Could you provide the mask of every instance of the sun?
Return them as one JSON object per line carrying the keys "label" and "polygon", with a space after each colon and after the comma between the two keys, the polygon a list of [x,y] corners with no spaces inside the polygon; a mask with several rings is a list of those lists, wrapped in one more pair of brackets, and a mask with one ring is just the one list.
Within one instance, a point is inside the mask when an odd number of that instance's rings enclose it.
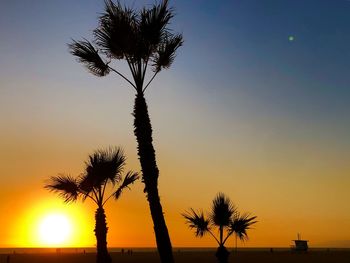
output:
{"label": "sun", "polygon": [[65,245],[69,240],[71,235],[72,229],[71,223],[69,219],[66,215],[62,214],[49,214],[43,218],[40,222],[39,227],[39,233],[40,241],[46,246],[54,246]]}

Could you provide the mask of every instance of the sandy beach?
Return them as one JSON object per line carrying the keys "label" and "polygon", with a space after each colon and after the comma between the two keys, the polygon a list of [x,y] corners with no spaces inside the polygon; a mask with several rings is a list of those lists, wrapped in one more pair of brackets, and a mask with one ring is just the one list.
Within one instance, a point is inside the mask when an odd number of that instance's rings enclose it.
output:
{"label": "sandy beach", "polygon": [[[281,252],[275,252],[271,253],[267,251],[240,251],[237,253],[231,253],[229,262],[246,263],[350,263],[350,250],[340,251],[313,251],[302,254],[297,254],[285,251]],[[60,263],[64,262],[71,263],[95,263],[95,253],[89,253],[84,254],[80,253],[64,253],[60,254],[52,253],[47,253],[43,254],[11,254],[8,262],[7,259],[8,254],[0,254],[0,263],[25,263],[29,262],[42,263],[40,262]],[[132,255],[122,254],[118,252],[111,253],[114,262],[125,263],[156,263],[160,262],[156,252],[134,252]],[[208,263],[216,263],[216,258],[211,251],[192,252],[188,251],[180,252],[175,252],[175,260],[179,263],[191,263],[195,262]]]}

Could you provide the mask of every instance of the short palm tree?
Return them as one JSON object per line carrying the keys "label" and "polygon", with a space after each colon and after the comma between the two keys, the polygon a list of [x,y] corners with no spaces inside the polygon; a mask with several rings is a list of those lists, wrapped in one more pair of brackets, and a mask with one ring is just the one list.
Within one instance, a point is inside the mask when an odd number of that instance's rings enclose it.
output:
{"label": "short palm tree", "polygon": [[[88,197],[98,206],[95,214],[95,234],[97,242],[97,263],[108,263],[112,261],[107,249],[107,226],[104,206],[107,201],[113,197],[119,200],[121,193],[138,179],[138,174],[128,170],[123,180],[123,174],[126,158],[120,148],[108,148],[110,149],[96,151],[91,155],[86,163],[86,167],[84,173],[77,178],[72,177],[69,175],[60,175],[51,177],[45,186],[45,188],[60,195],[66,203],[75,202],[80,198],[84,202]],[[111,192],[107,193],[107,189],[108,185],[113,186]]]}
{"label": "short palm tree", "polygon": [[[89,72],[97,76],[104,76],[112,72],[125,79],[135,91],[134,114],[134,132],[138,145],[138,153],[142,171],[142,180],[145,185],[144,190],[148,199],[158,249],[161,262],[170,263],[174,261],[170,239],[163,212],[158,191],[158,182],[159,172],[156,161],[155,149],[153,145],[152,128],[147,105],[144,94],[147,88],[161,70],[169,68],[174,61],[176,50],[183,44],[182,34],[175,34],[168,28],[170,21],[174,15],[172,9],[168,7],[168,0],[164,0],[160,3],[138,11],[122,6],[119,1],[115,3],[110,0],[105,0],[105,10],[99,18],[99,26],[94,31],[94,39],[92,43],[86,40],[74,41],[69,46],[71,53],[78,58],[78,61],[85,65]],[[112,60],[125,60],[131,72],[131,78],[127,78],[124,74],[111,66]]]}
{"label": "short palm tree", "polygon": [[[220,263],[227,263],[229,254],[225,246],[225,244],[229,237],[233,234],[242,240],[246,240],[248,236],[246,231],[255,223],[256,216],[250,216],[248,213],[241,216],[237,210],[237,207],[233,205],[229,198],[222,193],[218,193],[214,199],[212,204],[212,208],[207,219],[202,212],[197,212],[193,209],[182,214],[190,228],[194,229],[196,237],[202,237],[208,233],[215,239],[219,246],[216,253],[216,257]],[[213,233],[214,228],[218,228],[219,237],[218,237]]]}

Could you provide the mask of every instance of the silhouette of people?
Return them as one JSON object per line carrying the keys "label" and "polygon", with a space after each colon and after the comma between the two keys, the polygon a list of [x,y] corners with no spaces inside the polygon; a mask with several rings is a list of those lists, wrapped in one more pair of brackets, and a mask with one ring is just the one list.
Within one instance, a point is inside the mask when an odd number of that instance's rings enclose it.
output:
{"label": "silhouette of people", "polygon": [[10,255],[7,255],[7,257],[6,262],[9,263],[10,261]]}

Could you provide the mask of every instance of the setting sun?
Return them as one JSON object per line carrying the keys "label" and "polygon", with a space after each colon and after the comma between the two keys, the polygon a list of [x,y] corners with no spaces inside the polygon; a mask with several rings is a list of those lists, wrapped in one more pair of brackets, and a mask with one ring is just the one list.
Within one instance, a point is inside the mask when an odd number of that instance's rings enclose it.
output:
{"label": "setting sun", "polygon": [[50,246],[53,245],[64,245],[69,239],[71,234],[72,228],[71,223],[67,216],[63,214],[52,214],[45,216],[42,220],[39,225],[39,232],[40,240],[45,244]]}
{"label": "setting sun", "polygon": [[40,199],[42,193],[39,193],[29,198],[31,205],[24,209],[18,218],[12,222],[13,236],[8,246],[35,247],[88,247],[93,246],[95,237],[93,232],[94,226],[94,217],[89,214],[90,208],[87,204],[73,204],[68,206],[59,199],[52,197],[45,198],[45,201],[35,202],[35,200]]}

